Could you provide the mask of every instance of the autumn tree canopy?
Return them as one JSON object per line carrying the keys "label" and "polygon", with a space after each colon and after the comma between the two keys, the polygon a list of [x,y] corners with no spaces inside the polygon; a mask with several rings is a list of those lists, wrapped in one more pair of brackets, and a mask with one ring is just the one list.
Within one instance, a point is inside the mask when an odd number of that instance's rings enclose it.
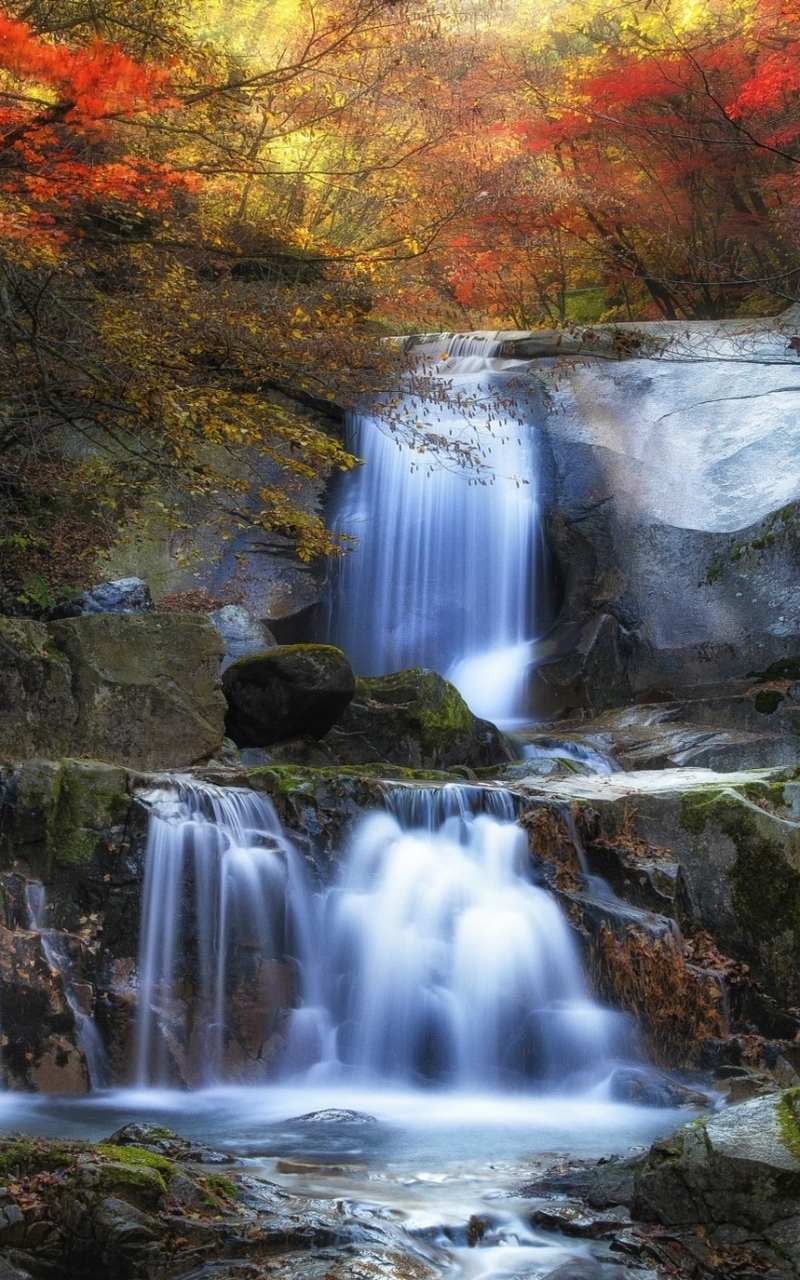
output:
{"label": "autumn tree canopy", "polygon": [[0,586],[18,598],[31,575],[48,588],[84,582],[98,549],[116,539],[121,524],[155,508],[172,520],[194,497],[295,546],[306,559],[335,549],[329,534],[293,500],[294,480],[353,465],[324,415],[395,376],[381,333],[418,329],[556,325],[616,319],[714,317],[774,311],[798,297],[800,196],[800,7],[792,0],[553,0],[499,0],[181,0],[15,0],[0,11],[0,344],[4,377],[0,437]]}

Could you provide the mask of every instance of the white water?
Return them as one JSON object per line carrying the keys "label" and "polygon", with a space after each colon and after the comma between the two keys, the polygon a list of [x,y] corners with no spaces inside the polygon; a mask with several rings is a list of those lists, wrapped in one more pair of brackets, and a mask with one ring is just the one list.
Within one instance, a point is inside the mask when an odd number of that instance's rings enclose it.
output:
{"label": "white water", "polygon": [[[312,899],[299,856],[282,830],[268,799],[249,792],[185,783],[174,791],[149,795],[152,813],[141,930],[140,995],[136,1078],[141,1085],[170,1081],[176,1060],[191,1083],[210,1084],[226,1077],[226,1048],[232,1036],[230,994],[258,963],[297,967],[300,999],[288,1022],[283,1077],[412,1085],[431,1083],[463,1089],[582,1088],[632,1048],[626,1021],[590,1000],[573,936],[552,896],[531,882],[524,834],[514,821],[515,800],[501,789],[451,785],[443,788],[399,787],[388,791],[386,812],[371,813],[357,828],[332,887]],[[267,1010],[292,997],[281,989],[263,994]]]}
{"label": "white water", "polygon": [[[216,788],[188,781],[174,788],[145,796],[152,808],[149,832],[140,935],[139,1008],[135,1078],[140,1085],[169,1080],[169,1057],[183,1051],[194,1065],[197,1083],[219,1080],[223,1076],[226,1036],[226,996],[237,975],[252,983],[259,981],[263,967],[308,948],[308,895],[301,858],[284,832],[269,800],[246,790]],[[195,988],[190,1002],[185,995],[188,983]]]}
{"label": "white water", "polygon": [[[413,666],[429,667],[453,680],[474,712],[505,725],[524,715],[531,641],[537,633],[537,582],[543,562],[533,421],[539,407],[534,393],[511,385],[511,376],[521,365],[491,357],[493,342],[486,337],[444,335],[429,349],[425,371],[442,398],[398,397],[391,426],[380,416],[363,415],[351,421],[348,448],[367,463],[341,481],[332,522],[334,527],[358,539],[357,548],[344,556],[336,571],[325,624],[325,637],[345,651],[359,675],[378,675]],[[444,447],[430,450],[427,439],[433,433]]]}

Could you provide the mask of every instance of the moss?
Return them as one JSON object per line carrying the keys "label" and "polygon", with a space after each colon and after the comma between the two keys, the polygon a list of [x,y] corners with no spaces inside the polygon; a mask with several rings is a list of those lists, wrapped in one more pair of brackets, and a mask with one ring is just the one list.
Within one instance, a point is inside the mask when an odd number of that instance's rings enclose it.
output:
{"label": "moss", "polygon": [[52,1172],[75,1165],[77,1151],[68,1147],[63,1148],[42,1141],[14,1136],[0,1140],[0,1180],[4,1181],[14,1177],[30,1176],[43,1172]]}
{"label": "moss", "polygon": [[48,875],[56,865],[71,867],[85,865],[93,859],[104,832],[124,817],[130,800],[125,789],[126,774],[123,770],[94,761],[65,761],[57,777],[47,825]]}
{"label": "moss", "polygon": [[682,793],[681,798],[681,822],[683,827],[697,835],[701,834],[707,823],[714,815],[715,807],[724,793],[718,788],[713,790]]}
{"label": "moss", "polygon": [[322,785],[336,783],[341,777],[379,781],[432,781],[447,782],[463,775],[458,771],[429,770],[417,770],[389,764],[374,764],[321,767],[312,767],[276,764],[249,769],[246,776],[249,783],[256,785],[260,782],[272,783],[279,794],[305,793],[311,795]]}
{"label": "moss", "polygon": [[800,1088],[794,1088],[783,1093],[778,1101],[776,1110],[781,1141],[788,1151],[800,1162]]}
{"label": "moss", "polygon": [[784,695],[781,691],[772,689],[773,690],[761,690],[755,695],[754,704],[756,711],[762,714],[769,715],[773,714],[784,699]]}
{"label": "moss", "polygon": [[720,577],[722,572],[722,568],[720,564],[714,564],[707,571],[705,580],[707,585],[711,585],[717,581]]}
{"label": "moss", "polygon": [[154,1170],[168,1179],[172,1177],[174,1173],[173,1163],[164,1157],[139,1147],[133,1146],[119,1146],[108,1144],[101,1144],[95,1148],[97,1154],[108,1160],[134,1167],[146,1167]]}
{"label": "moss", "polygon": [[766,680],[789,679],[793,680],[800,679],[800,657],[788,657],[777,661],[771,664],[762,672],[757,674]]}
{"label": "moss", "polygon": [[[682,796],[682,821],[684,826],[698,836],[711,821],[732,841],[737,855],[728,872],[733,910],[738,926],[758,943],[768,942],[785,933],[793,935],[793,950],[800,961],[800,871],[791,865],[774,819],[767,813],[748,804],[747,800],[727,790],[692,793]],[[774,798],[783,801],[783,783],[774,784]],[[768,822],[773,824],[774,836],[763,829]]]}
{"label": "moss", "polygon": [[229,1178],[221,1174],[209,1173],[203,1175],[202,1180],[203,1185],[215,1196],[221,1196],[229,1200],[237,1200],[239,1197],[239,1191],[235,1183]]}
{"label": "moss", "polygon": [[745,797],[752,802],[762,805],[766,804],[773,810],[778,810],[787,806],[784,793],[785,781],[770,781],[765,779],[759,781],[749,782],[745,784],[742,790]]}
{"label": "moss", "polygon": [[114,1192],[119,1195],[121,1191],[131,1192],[136,1200],[140,1199],[153,1205],[166,1198],[167,1188],[164,1179],[157,1170],[143,1165],[134,1165],[118,1162],[110,1162],[97,1166],[97,1184],[103,1192]]}

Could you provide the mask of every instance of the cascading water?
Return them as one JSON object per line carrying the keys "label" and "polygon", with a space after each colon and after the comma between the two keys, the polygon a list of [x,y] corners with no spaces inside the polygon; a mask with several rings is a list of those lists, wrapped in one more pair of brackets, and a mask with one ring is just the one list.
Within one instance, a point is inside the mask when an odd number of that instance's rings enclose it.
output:
{"label": "cascading water", "polygon": [[213,787],[187,781],[170,790],[145,796],[151,808],[141,926],[136,1080],[140,1084],[170,1080],[170,1057],[186,1062],[185,1074],[202,1084],[223,1078],[231,1039],[227,1024],[230,1003],[238,997],[243,1006],[261,1005],[249,1013],[260,1025],[258,1052],[267,1053],[279,1008],[292,1002],[291,957],[309,951],[308,895],[301,858],[285,835],[269,799],[248,791]]}
{"label": "cascading water", "polygon": [[515,821],[516,800],[505,790],[479,786],[390,787],[385,796],[386,810],[365,817],[343,858],[340,876],[328,890],[312,898],[300,856],[284,834],[268,800],[253,793],[190,783],[147,797],[152,810],[142,916],[137,1082],[169,1082],[179,1062],[183,1077],[200,1085],[243,1074],[242,1024],[260,1023],[258,1057],[275,1074],[312,1080],[448,1084],[463,1088],[546,1087],[589,1072],[625,1051],[625,1023],[589,999],[574,941],[553,897],[530,880],[524,834]]}
{"label": "cascading water", "polygon": [[[407,1084],[434,1081],[462,1088],[547,1087],[589,1071],[625,1051],[628,1028],[618,1016],[594,1004],[588,995],[575,942],[552,895],[530,882],[525,836],[514,820],[514,800],[506,791],[466,787],[424,788],[410,786],[389,789],[386,812],[371,814],[357,831],[324,907],[325,955],[314,982],[324,999],[320,1027],[338,1026],[338,1036],[321,1035],[318,1043],[336,1054],[316,1067],[315,1076],[350,1074],[372,1082],[388,1079]],[[300,1010],[308,1050],[308,1010]]]}
{"label": "cascading water", "polygon": [[[523,366],[492,355],[500,345],[490,338],[441,336],[429,345],[414,348],[429,359],[424,371],[441,395],[426,398],[410,394],[399,399],[392,418],[394,430],[378,415],[360,414],[350,422],[348,447],[367,464],[342,480],[331,523],[359,541],[336,569],[324,627],[325,638],[344,649],[358,674],[377,675],[412,666],[430,667],[454,681],[473,711],[505,725],[524,716],[531,641],[540,630],[544,561],[532,423],[541,402],[534,390],[512,382]],[[443,447],[432,452],[426,447],[426,433],[439,438]]]}
{"label": "cascading water", "polygon": [[48,929],[46,922],[46,892],[43,883],[31,881],[25,885],[25,898],[31,929],[39,935],[42,951],[52,971],[61,976],[66,1000],[74,1016],[77,1042],[84,1056],[91,1089],[107,1089],[111,1082],[111,1070],[103,1042],[93,1017],[86,1009],[80,997],[81,982],[76,982],[72,960],[68,952],[69,935]]}

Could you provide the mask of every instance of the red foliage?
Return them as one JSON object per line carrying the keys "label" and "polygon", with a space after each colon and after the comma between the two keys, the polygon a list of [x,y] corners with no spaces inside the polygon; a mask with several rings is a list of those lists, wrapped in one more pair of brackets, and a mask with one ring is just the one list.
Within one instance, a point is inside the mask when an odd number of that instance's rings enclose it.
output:
{"label": "red foliage", "polygon": [[27,24],[0,14],[0,198],[0,237],[56,245],[68,236],[70,215],[89,204],[135,205],[140,210],[156,210],[170,201],[176,187],[191,188],[193,181],[162,164],[126,153],[115,134],[116,122],[157,113],[177,105],[170,92],[167,74],[162,68],[137,62],[116,47],[98,40],[79,49],[48,42],[35,35]]}

